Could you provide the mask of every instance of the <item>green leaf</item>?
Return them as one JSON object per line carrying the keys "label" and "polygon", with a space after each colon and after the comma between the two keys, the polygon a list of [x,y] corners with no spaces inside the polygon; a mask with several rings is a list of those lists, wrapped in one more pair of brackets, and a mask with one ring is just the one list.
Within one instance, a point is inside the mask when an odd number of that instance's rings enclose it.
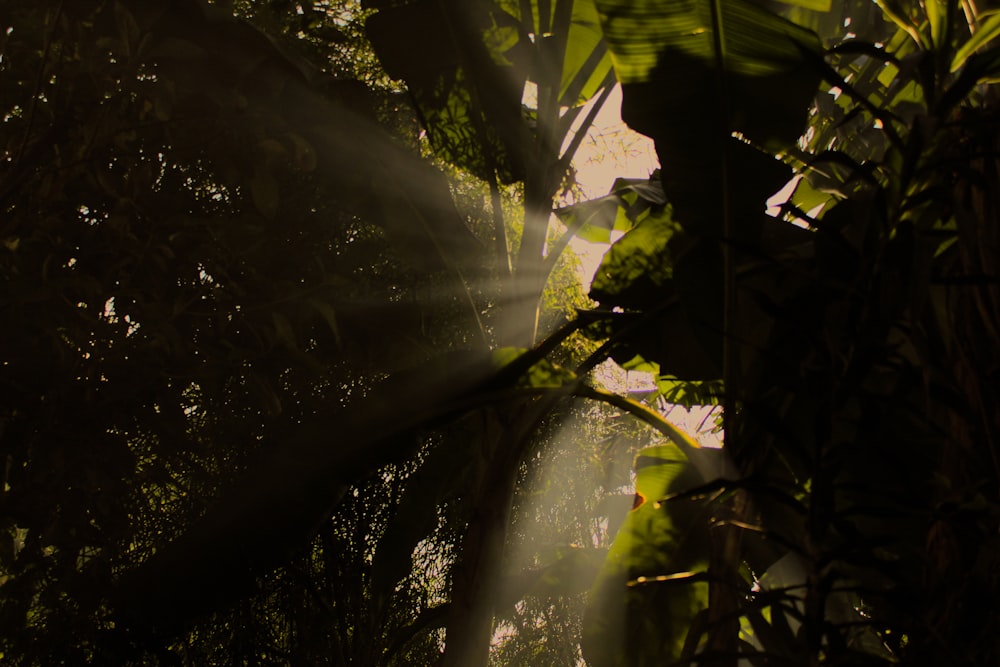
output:
{"label": "green leaf", "polygon": [[629,231],[647,214],[663,207],[667,202],[659,176],[659,172],[655,172],[649,179],[632,179],[620,178],[616,179],[608,195],[558,209],[554,212],[558,218],[580,238],[595,243],[610,243],[612,231]]}
{"label": "green leaf", "polygon": [[[703,568],[707,545],[707,524],[697,520],[702,502],[687,500],[660,504],[659,499],[694,486],[699,478],[679,448],[672,444],[643,449],[636,458],[636,506],[627,516],[609,551],[607,559],[592,589],[584,619],[582,648],[588,665],[604,667],[626,664],[667,664],[681,653],[688,627],[696,614],[707,605],[707,587],[699,576],[675,576],[691,574],[690,570]],[[629,584],[662,577],[671,583],[634,586]]]}
{"label": "green leaf", "polygon": [[925,37],[918,29],[907,8],[900,4],[899,0],[874,0],[887,18],[899,28],[902,33],[908,35],[921,49],[927,49],[931,46],[927,41]]}
{"label": "green leaf", "polygon": [[636,477],[636,492],[641,498],[643,502],[650,501],[657,501],[668,496],[674,483],[684,471],[688,463],[688,459],[676,445],[671,444],[647,448],[639,452],[635,461]]}
{"label": "green leaf", "polygon": [[723,389],[721,381],[701,381],[681,380],[675,377],[666,375],[661,375],[656,378],[657,391],[668,403],[685,407],[717,405],[721,404]]}
{"label": "green leaf", "polygon": [[635,286],[638,281],[655,286],[662,286],[672,275],[672,259],[667,247],[671,240],[680,230],[680,225],[672,219],[669,208],[661,208],[656,211],[649,211],[647,216],[613,245],[604,256],[591,285],[591,297],[601,302],[608,302],[610,297],[622,294]]}
{"label": "green leaf", "polygon": [[820,215],[838,201],[837,197],[830,193],[814,187],[808,178],[803,177],[799,179],[789,199],[791,203],[801,211],[813,217]]}
{"label": "green leaf", "polygon": [[616,178],[609,194],[556,210],[555,215],[577,236],[592,243],[610,243],[612,232],[624,232],[630,230],[648,213],[662,208],[668,202],[657,171],[647,179],[635,178]]}
{"label": "green leaf", "polygon": [[612,67],[611,57],[603,37],[598,13],[593,0],[572,0],[573,4],[571,20],[567,37],[565,51],[561,65],[561,76],[559,100],[561,106],[571,107],[585,103],[597,94]]}
{"label": "green leaf", "polygon": [[796,7],[800,7],[818,12],[829,12],[832,5],[832,0],[777,0],[782,4]]}
{"label": "green leaf", "polygon": [[927,15],[931,36],[931,41],[935,48],[943,51],[948,46],[942,42],[948,31],[947,27],[950,11],[948,5],[952,3],[947,0],[924,0],[923,4]]}
{"label": "green leaf", "polygon": [[[715,55],[711,2],[704,0],[684,2],[661,2],[657,0],[597,0],[596,4],[604,20],[605,36],[614,55],[616,70],[622,83],[637,83],[651,80],[654,70],[665,65],[667,54],[681,54],[698,61],[715,64]],[[819,53],[819,44],[814,34],[744,0],[723,0],[719,2],[726,38],[727,69],[732,75],[760,77],[788,72],[803,62],[803,50]]]}
{"label": "green leaf", "polygon": [[659,372],[659,365],[654,362],[650,362],[644,359],[640,356],[636,355],[631,359],[621,364],[622,368],[628,371],[642,372],[656,374]]}
{"label": "green leaf", "polygon": [[1000,10],[994,10],[983,14],[980,18],[986,17],[972,35],[956,52],[951,64],[951,71],[956,72],[963,66],[972,54],[991,43],[1000,33]]}
{"label": "green leaf", "polygon": [[977,85],[984,82],[995,82],[1000,75],[1000,47],[994,47],[983,51],[974,53],[968,57],[958,76],[946,90],[938,102],[937,109],[938,113],[944,114],[963,102]]}
{"label": "green leaf", "polygon": [[624,231],[631,228],[631,223],[624,214],[617,197],[610,195],[594,199],[567,207],[557,209],[555,213],[559,220],[571,228],[578,237],[589,242],[607,244],[611,242],[611,233],[615,231]]}

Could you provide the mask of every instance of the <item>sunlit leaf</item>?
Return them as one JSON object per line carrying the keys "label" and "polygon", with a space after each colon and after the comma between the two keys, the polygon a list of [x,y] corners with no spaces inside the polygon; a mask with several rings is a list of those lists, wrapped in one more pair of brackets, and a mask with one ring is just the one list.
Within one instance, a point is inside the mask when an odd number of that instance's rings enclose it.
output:
{"label": "sunlit leaf", "polygon": [[559,99],[562,106],[576,106],[590,100],[597,92],[612,66],[610,55],[604,41],[597,10],[592,0],[573,0],[571,20],[561,67],[561,78]]}
{"label": "sunlit leaf", "polygon": [[610,243],[612,233],[628,231],[652,211],[661,209],[667,202],[657,171],[648,179],[616,179],[608,195],[555,210],[557,217],[580,238],[595,243]]}
{"label": "sunlit leaf", "polygon": [[[626,3],[622,0],[597,0],[597,7],[603,17],[605,36],[614,55],[616,69],[622,83],[647,82],[657,67],[663,67],[667,53],[682,54],[702,62],[715,62],[711,1],[669,3],[647,0]],[[803,50],[818,50],[818,44],[813,34],[745,0],[725,0],[720,3],[721,19],[726,31],[727,70],[737,76],[763,76],[787,71],[801,63]]]}
{"label": "sunlit leaf", "polygon": [[659,365],[653,362],[650,362],[637,355],[620,366],[627,371],[632,371],[655,374],[659,372]]}
{"label": "sunlit leaf", "polygon": [[943,43],[943,39],[947,31],[947,24],[950,20],[949,12],[952,10],[948,7],[955,4],[947,0],[924,0],[923,4],[925,9],[929,25],[932,44],[939,49],[946,49],[948,45]]}
{"label": "sunlit leaf", "polygon": [[833,0],[777,0],[783,4],[800,7],[819,12],[826,12],[830,10]]}
{"label": "sunlit leaf", "polygon": [[651,285],[663,285],[672,275],[672,260],[667,248],[673,236],[680,231],[680,226],[672,219],[669,208],[662,208],[657,211],[651,211],[633,228],[609,248],[596,272],[591,287],[592,298],[605,303],[611,296],[625,293],[640,280]]}
{"label": "sunlit leaf", "polygon": [[809,178],[801,178],[797,182],[789,200],[799,210],[811,217],[815,217],[837,201],[837,197],[833,194],[817,188],[812,185]]}
{"label": "sunlit leaf", "polygon": [[923,33],[919,30],[908,9],[901,4],[898,0],[875,0],[876,4],[882,9],[884,15],[891,21],[897,25],[901,32],[911,38],[913,42],[922,48],[928,48],[930,47]]}
{"label": "sunlit leaf", "polygon": [[657,375],[656,380],[657,390],[668,403],[690,408],[696,406],[720,405],[723,397],[723,389],[721,381],[703,381],[681,380],[673,376]]}
{"label": "sunlit leaf", "polygon": [[[592,591],[584,621],[583,651],[588,664],[600,667],[628,664],[645,664],[648,659],[666,663],[680,654],[690,619],[707,604],[707,586],[696,577],[672,577],[702,567],[706,535],[694,519],[701,505],[695,501],[659,503],[658,499],[696,484],[697,478],[683,453],[674,444],[643,449],[636,458],[636,506],[628,515],[609,551],[608,556]],[[651,584],[636,586],[629,583],[649,580]],[[654,581],[663,576],[663,584]]]}
{"label": "sunlit leaf", "polygon": [[951,64],[951,71],[956,72],[963,66],[972,54],[991,43],[1000,33],[1000,10],[996,11],[984,12],[982,22],[971,36],[956,52]]}
{"label": "sunlit leaf", "polygon": [[624,214],[617,197],[610,195],[555,210],[555,213],[560,220],[572,228],[577,236],[586,241],[594,243],[610,243],[612,231],[624,231],[631,227],[631,222]]}

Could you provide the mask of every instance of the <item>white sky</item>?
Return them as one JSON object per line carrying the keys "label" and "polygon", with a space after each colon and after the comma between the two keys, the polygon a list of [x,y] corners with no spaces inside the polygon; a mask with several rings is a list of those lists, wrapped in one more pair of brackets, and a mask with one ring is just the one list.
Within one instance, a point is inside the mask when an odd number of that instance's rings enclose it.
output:
{"label": "white sky", "polygon": [[[616,178],[647,178],[659,166],[651,140],[629,129],[620,118],[621,88],[617,85],[595,120],[594,124],[578,151],[574,163],[577,173],[577,180],[588,199],[608,194]],[[608,246],[574,239],[570,245],[580,259],[582,278],[588,285]]]}

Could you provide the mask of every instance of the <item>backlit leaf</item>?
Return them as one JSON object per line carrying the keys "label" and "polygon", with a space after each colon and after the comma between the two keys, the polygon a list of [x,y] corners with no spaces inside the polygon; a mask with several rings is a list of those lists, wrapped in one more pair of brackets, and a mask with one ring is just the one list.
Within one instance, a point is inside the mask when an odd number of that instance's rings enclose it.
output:
{"label": "backlit leaf", "polygon": [[661,577],[667,578],[702,567],[706,535],[693,519],[701,504],[690,500],[662,504],[657,500],[696,484],[698,478],[681,450],[672,444],[643,449],[636,458],[636,505],[626,518],[613,543],[590,596],[583,626],[583,652],[588,665],[607,667],[626,664],[665,664],[678,656],[684,643],[689,620],[707,604],[707,586],[696,577],[678,577],[671,584],[629,585]]}
{"label": "backlit leaf", "polygon": [[608,195],[555,210],[557,217],[578,236],[585,240],[596,243],[610,243],[612,232],[624,232],[629,230],[652,210],[661,209],[667,202],[657,171],[648,179],[632,179],[620,178],[616,179]]}
{"label": "backlit leaf", "polygon": [[673,236],[680,231],[680,226],[671,218],[669,208],[662,208],[658,211],[651,212],[612,246],[605,255],[596,273],[591,287],[592,297],[599,301],[606,302],[609,296],[623,293],[640,279],[653,285],[661,285],[672,276],[672,260],[667,248]]}
{"label": "backlit leaf", "polygon": [[961,68],[972,54],[991,43],[1000,33],[1000,10],[990,12],[986,12],[982,15],[984,19],[972,35],[956,52],[951,64],[951,71],[955,72]]}

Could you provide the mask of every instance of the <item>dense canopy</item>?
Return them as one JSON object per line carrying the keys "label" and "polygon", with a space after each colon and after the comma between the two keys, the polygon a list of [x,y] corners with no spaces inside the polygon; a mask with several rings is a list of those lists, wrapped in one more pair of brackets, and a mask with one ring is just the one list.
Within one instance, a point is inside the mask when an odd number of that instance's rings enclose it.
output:
{"label": "dense canopy", "polygon": [[[984,665],[1000,663],[1000,289],[1000,106],[1000,12],[970,0],[146,0],[0,0],[0,660],[9,665],[570,665]],[[574,180],[577,152],[615,85],[623,86],[622,119],[655,142],[660,171],[621,175],[607,195],[585,202]],[[605,256],[585,295],[568,246],[573,236],[604,244]],[[700,409],[723,446],[677,424],[678,407]],[[643,387],[607,380],[612,366],[653,374]]]}

